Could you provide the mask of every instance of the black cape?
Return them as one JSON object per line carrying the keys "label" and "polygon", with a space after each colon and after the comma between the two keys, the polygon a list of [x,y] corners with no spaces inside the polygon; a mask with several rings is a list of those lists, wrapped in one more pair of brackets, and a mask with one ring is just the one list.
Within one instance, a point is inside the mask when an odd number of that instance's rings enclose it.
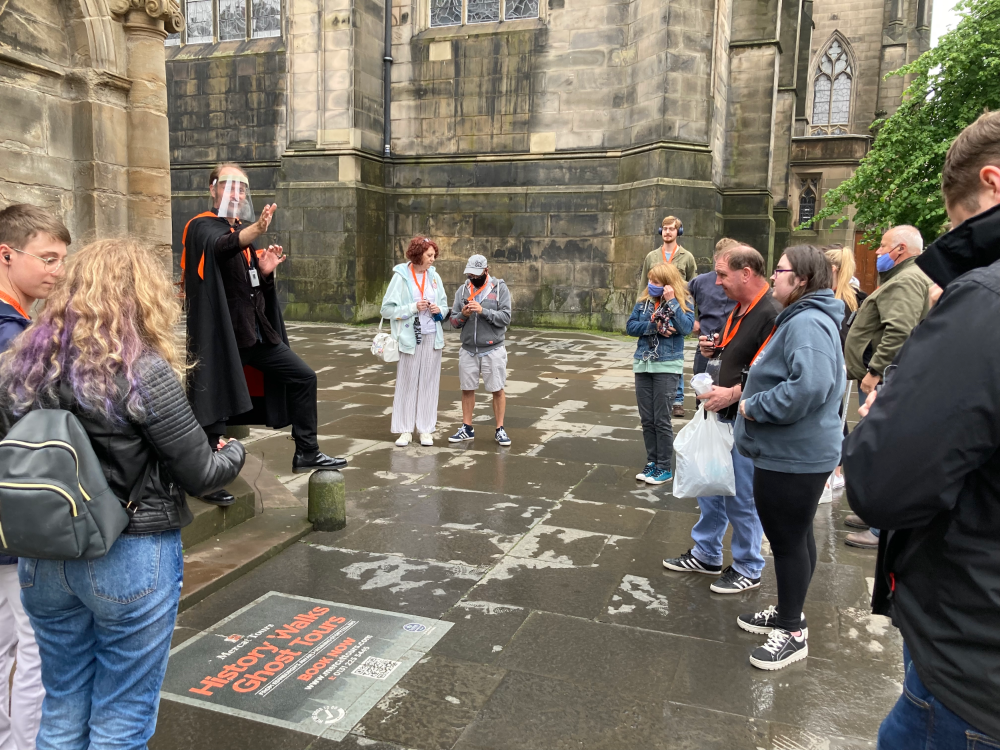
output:
{"label": "black cape", "polygon": [[[279,380],[263,376],[260,371],[242,365],[228,308],[224,286],[214,251],[217,240],[231,231],[229,221],[206,211],[189,221],[183,233],[182,271],[185,290],[188,362],[193,365],[187,376],[188,395],[196,418],[203,427],[222,422],[239,425],[264,425],[278,430],[290,424],[285,385]],[[287,346],[288,338],[274,286],[265,293],[265,309],[268,320]]]}

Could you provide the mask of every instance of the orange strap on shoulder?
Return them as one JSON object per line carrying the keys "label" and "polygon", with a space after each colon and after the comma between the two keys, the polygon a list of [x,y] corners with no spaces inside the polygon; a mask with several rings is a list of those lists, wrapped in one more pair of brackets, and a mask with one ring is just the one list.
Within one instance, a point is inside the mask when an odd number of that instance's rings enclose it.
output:
{"label": "orange strap on shoulder", "polygon": [[[214,212],[207,211],[197,215],[187,222],[183,231],[182,238],[182,255],[180,265],[182,272],[186,271],[186,238],[190,224],[196,219],[200,218],[217,216]],[[199,262],[198,269],[199,278],[204,279],[204,250]]]}

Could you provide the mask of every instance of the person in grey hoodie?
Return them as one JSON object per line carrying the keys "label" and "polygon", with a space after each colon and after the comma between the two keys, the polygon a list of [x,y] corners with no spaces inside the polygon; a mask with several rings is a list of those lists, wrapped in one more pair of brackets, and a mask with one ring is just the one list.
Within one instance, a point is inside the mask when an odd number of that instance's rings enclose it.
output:
{"label": "person in grey hoodie", "polygon": [[769,636],[765,645],[754,650],[749,660],[753,666],[773,671],[808,656],[808,633],[802,608],[816,563],[816,546],[811,525],[828,475],[839,464],[842,438],[840,410],[847,379],[839,333],[844,313],[844,303],[834,297],[832,267],[822,250],[810,244],[787,248],[775,268],[773,297],[785,307],[775,320],[775,328],[749,366],[734,432],[737,450],[754,462],[754,497],[758,515],[772,550],[778,589],[778,604],[756,613],[738,616],[737,624],[746,631]]}

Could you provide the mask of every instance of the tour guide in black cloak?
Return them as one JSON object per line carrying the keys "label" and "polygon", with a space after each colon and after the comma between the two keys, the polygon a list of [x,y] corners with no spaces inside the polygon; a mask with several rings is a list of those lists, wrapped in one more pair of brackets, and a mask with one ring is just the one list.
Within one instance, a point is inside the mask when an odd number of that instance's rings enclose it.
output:
{"label": "tour guide in black cloak", "polygon": [[[292,465],[295,471],[343,467],[347,461],[320,453],[317,441],[316,373],[289,348],[287,335],[275,289],[274,270],[286,258],[280,245],[258,251],[252,242],[268,230],[276,205],[265,206],[259,219],[254,221],[247,177],[236,165],[225,165],[212,171],[210,191],[215,209],[192,218],[184,229],[182,265],[186,301],[189,361],[195,364],[186,381],[193,410],[214,449],[227,424],[263,424],[276,429],[291,424],[296,447]],[[230,504],[234,498],[224,490],[202,499],[222,505]]]}

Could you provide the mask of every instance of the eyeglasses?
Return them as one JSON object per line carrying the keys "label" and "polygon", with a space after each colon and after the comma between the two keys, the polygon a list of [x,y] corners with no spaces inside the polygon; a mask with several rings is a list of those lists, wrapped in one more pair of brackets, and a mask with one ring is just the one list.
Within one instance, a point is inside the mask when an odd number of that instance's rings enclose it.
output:
{"label": "eyeglasses", "polygon": [[53,274],[58,272],[63,267],[64,258],[43,258],[41,257],[16,248],[10,248],[16,252],[35,258],[42,262],[46,271]]}
{"label": "eyeglasses", "polygon": [[776,276],[781,273],[789,272],[793,272],[795,270],[793,269],[775,269],[772,276]]}

